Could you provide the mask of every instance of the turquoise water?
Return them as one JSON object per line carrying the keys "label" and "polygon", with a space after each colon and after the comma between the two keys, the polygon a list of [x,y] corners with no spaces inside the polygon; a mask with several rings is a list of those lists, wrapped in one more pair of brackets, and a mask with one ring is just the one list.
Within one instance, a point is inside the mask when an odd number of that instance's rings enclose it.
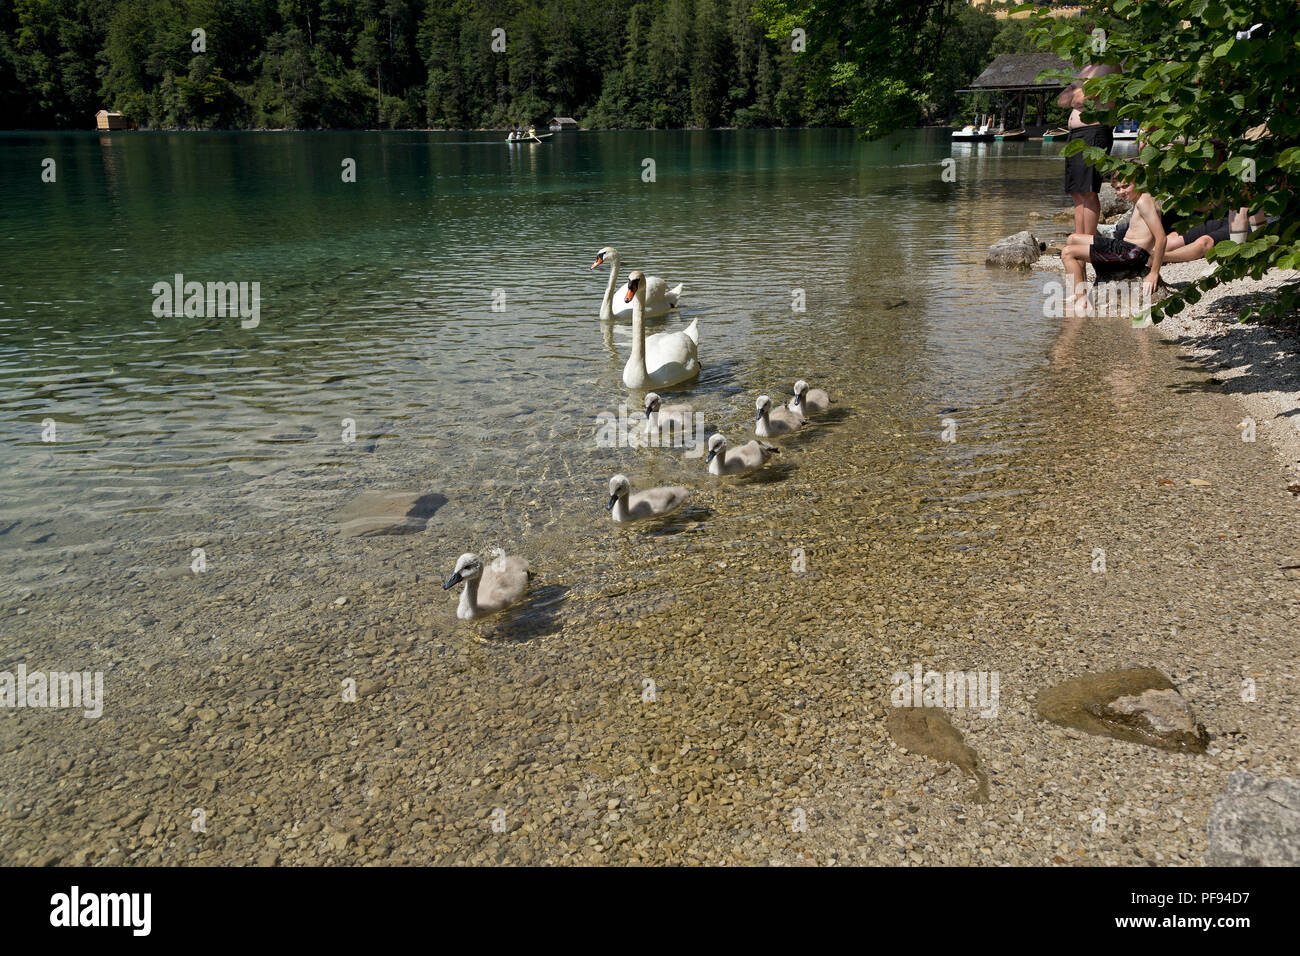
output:
{"label": "turquoise water", "polygon": [[[1042,275],[987,271],[982,252],[995,239],[1025,227],[1026,212],[1061,207],[1059,146],[1036,143],[950,145],[943,131],[909,131],[883,143],[861,144],[849,130],[561,133],[542,146],[506,146],[500,133],[0,134],[0,502],[5,589],[54,587],[48,572],[82,549],[128,565],[148,551],[185,553],[183,538],[217,527],[254,535],[272,526],[327,530],[339,505],[367,487],[440,491],[457,504],[436,521],[440,557],[466,549],[454,539],[520,544],[540,527],[550,529],[553,548],[601,548],[590,536],[609,474],[625,469],[637,483],[694,480],[704,465],[675,453],[597,448],[594,421],[630,398],[621,383],[629,326],[602,327],[597,314],[608,273],[588,268],[601,245],[618,247],[624,264],[686,285],[681,310],[655,329],[700,319],[702,379],[669,399],[696,403],[709,427],[748,441],[755,395],[781,392],[801,376],[843,398],[847,416],[825,452],[819,479],[839,481],[838,462],[889,461],[933,445],[941,416],[962,410],[966,440],[979,439],[981,412],[1036,386],[1059,323],[1042,315]],[[260,323],[244,329],[238,317],[157,317],[151,287],[180,273],[188,280],[260,283]],[[768,506],[777,525],[809,521],[805,498],[773,495]],[[44,158],[56,160],[57,181],[40,181]],[[793,289],[805,290],[807,312],[792,312]],[[356,182],[342,180],[344,160],[355,160]],[[654,159],[655,182],[643,181],[644,159]],[[355,422],[356,441],[344,441],[344,420]],[[802,466],[787,456],[784,475]]]}

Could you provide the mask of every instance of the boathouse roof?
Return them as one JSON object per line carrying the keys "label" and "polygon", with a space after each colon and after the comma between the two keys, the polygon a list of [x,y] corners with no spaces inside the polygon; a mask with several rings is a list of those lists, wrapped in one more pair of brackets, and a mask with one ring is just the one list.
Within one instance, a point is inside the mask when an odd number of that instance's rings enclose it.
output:
{"label": "boathouse roof", "polygon": [[1058,80],[1038,81],[1038,75],[1045,70],[1063,70],[1074,73],[1072,64],[1068,61],[1049,53],[1005,54],[997,56],[973,82],[970,89],[976,91],[1026,91],[1058,89],[1064,87],[1065,83]]}

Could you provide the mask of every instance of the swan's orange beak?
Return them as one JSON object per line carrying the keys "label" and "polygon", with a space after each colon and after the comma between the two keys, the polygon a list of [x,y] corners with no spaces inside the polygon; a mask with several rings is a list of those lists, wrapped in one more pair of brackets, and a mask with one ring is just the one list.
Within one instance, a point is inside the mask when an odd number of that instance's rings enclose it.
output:
{"label": "swan's orange beak", "polygon": [[625,303],[633,300],[638,284],[638,280],[633,280],[628,283],[628,290],[624,298]]}
{"label": "swan's orange beak", "polygon": [[594,269],[600,266],[603,262],[603,256],[598,256],[590,268]]}

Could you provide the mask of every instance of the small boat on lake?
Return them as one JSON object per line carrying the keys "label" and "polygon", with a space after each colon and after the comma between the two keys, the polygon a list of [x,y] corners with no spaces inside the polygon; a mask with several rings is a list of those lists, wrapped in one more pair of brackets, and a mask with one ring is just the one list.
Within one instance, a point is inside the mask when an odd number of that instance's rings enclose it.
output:
{"label": "small boat on lake", "polygon": [[1050,141],[1069,138],[1069,130],[1065,128],[1055,128],[1044,133],[1042,137],[1044,141]]}
{"label": "small boat on lake", "polygon": [[1137,121],[1129,119],[1121,121],[1114,129],[1113,134],[1113,139],[1118,141],[1129,140],[1136,140],[1141,132]]}
{"label": "small boat on lake", "polygon": [[512,130],[508,132],[506,141],[508,144],[531,143],[542,143],[544,139],[553,135],[552,133],[537,134],[534,127],[527,130]]}
{"label": "small boat on lake", "polygon": [[1005,131],[995,134],[995,140],[1002,141],[1016,141],[1025,140],[1029,137],[1026,129],[1018,129],[1016,130]]}
{"label": "small boat on lake", "polygon": [[992,140],[995,134],[991,122],[991,117],[983,117],[979,126],[967,125],[958,130],[954,130],[951,135],[952,141],[985,141]]}

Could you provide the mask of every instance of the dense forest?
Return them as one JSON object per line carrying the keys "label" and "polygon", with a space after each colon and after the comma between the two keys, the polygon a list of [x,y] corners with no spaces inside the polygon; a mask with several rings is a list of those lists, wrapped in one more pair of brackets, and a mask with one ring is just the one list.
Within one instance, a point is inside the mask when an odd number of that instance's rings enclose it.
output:
{"label": "dense forest", "polygon": [[[586,127],[676,127],[838,125],[853,122],[848,89],[820,81],[814,56],[771,15],[764,16],[764,0],[321,0],[0,0],[0,124],[10,128],[88,129],[100,107],[118,110],[144,128],[465,128],[541,123],[555,115],[573,116]],[[945,120],[966,107],[956,90],[967,85],[998,52],[1030,52],[1024,21],[1001,21],[964,3],[942,2],[921,7],[934,42],[928,62],[899,80],[900,101],[889,106],[903,121]]]}

